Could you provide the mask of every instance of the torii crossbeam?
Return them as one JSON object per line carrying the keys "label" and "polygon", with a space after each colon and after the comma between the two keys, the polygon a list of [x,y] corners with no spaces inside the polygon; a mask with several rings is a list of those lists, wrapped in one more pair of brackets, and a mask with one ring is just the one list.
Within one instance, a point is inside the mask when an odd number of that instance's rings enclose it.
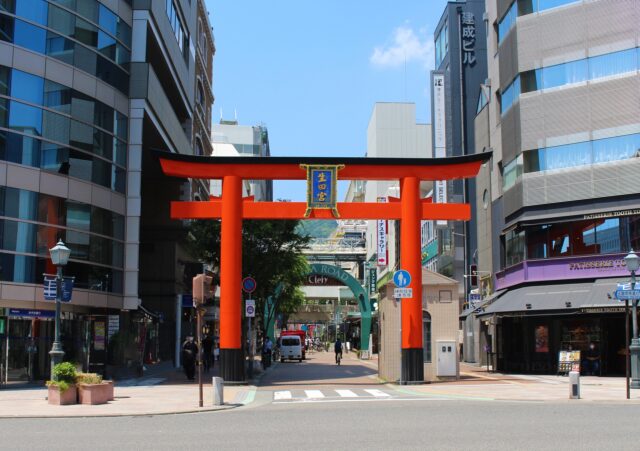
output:
{"label": "torii crossbeam", "polygon": [[401,266],[413,276],[411,284],[413,298],[403,299],[402,320],[402,382],[417,383],[424,381],[423,355],[422,316],[421,220],[469,220],[471,216],[470,204],[433,203],[429,200],[420,198],[420,180],[447,180],[475,177],[483,163],[491,157],[491,152],[460,157],[440,158],[341,158],[318,157],[304,158],[282,157],[205,157],[156,152],[165,175],[185,178],[222,179],[222,196],[208,201],[190,202],[172,201],[170,216],[174,219],[221,219],[220,316],[220,352],[221,374],[226,382],[240,382],[245,381],[241,338],[242,220],[247,219],[330,219],[334,217],[331,210],[315,209],[306,217],[307,204],[300,202],[256,202],[251,198],[242,198],[242,180],[306,180],[307,174],[304,165],[344,165],[339,174],[340,180],[400,180],[400,199],[390,199],[390,203],[337,203],[337,210],[341,219],[387,219],[400,220],[400,248]]}

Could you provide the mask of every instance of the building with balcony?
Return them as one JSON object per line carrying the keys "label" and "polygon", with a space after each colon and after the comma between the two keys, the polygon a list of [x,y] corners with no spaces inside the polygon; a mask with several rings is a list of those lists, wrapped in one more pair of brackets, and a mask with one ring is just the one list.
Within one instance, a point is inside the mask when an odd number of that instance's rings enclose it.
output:
{"label": "building with balcony", "polygon": [[[196,79],[197,65],[210,69],[214,42],[208,21],[204,31],[210,47],[205,58],[196,59],[199,15],[206,17],[202,2],[185,0],[152,1],[148,0],[24,0],[0,2],[0,198],[2,246],[0,253],[0,318],[6,326],[1,344],[5,379],[40,379],[47,376],[53,329],[53,303],[43,301],[43,273],[54,273],[47,251],[61,238],[73,252],[64,274],[76,277],[72,301],[62,307],[62,334],[65,359],[82,364],[85,370],[104,372],[109,364],[129,361],[131,368],[141,368],[143,363],[172,358],[177,295],[187,292],[191,262],[179,243],[185,232],[183,223],[169,220],[169,201],[209,195],[206,184],[164,177],[152,149],[191,154],[195,153]],[[211,110],[210,72],[205,72],[202,126]]]}
{"label": "building with balcony", "polygon": [[636,174],[640,165],[640,71],[638,54],[640,1],[490,0],[486,2],[488,70],[485,101],[479,103],[475,124],[476,149],[493,149],[493,162],[481,171],[477,184],[476,208],[478,216],[479,266],[495,275],[482,285],[483,299],[475,315],[481,319],[476,344],[485,343],[498,370],[555,373],[558,369],[558,351],[570,349],[584,351],[594,342],[600,358],[599,374],[623,374],[624,322],[621,303],[609,297],[618,282],[628,280],[629,275],[621,260],[631,247],[637,248],[640,237],[640,188]]}

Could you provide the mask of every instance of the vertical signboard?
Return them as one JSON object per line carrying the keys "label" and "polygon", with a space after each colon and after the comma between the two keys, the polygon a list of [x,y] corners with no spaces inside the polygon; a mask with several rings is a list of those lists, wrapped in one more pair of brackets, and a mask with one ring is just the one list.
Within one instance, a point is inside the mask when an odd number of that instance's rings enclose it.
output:
{"label": "vertical signboard", "polygon": [[[387,266],[388,264],[387,232],[387,228],[388,220],[377,220],[377,266]],[[376,202],[383,203],[387,201],[386,197],[378,197]]]}
{"label": "vertical signboard", "polygon": [[369,285],[369,294],[372,294],[370,295],[376,294],[377,290],[377,269],[375,268],[369,268],[369,275],[368,279]]}
{"label": "vertical signboard", "polygon": [[[446,130],[445,121],[446,117],[445,112],[445,78],[443,73],[432,73],[433,93],[433,109],[434,113],[433,118],[434,142],[435,158],[441,158],[446,157]],[[447,203],[447,186],[446,181],[435,181],[434,196],[435,203]],[[435,226],[442,227],[446,227],[448,221],[444,220],[437,220]]]}

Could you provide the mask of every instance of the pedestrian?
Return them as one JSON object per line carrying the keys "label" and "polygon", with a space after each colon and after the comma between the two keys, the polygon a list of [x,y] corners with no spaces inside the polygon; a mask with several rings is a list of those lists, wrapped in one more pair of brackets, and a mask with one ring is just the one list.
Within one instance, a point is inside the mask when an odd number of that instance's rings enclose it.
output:
{"label": "pedestrian", "polygon": [[207,334],[206,333],[202,341],[202,345],[203,359],[204,369],[206,373],[209,373],[212,368],[213,364],[213,341],[212,337]]}
{"label": "pedestrian", "polygon": [[264,369],[268,368],[271,364],[271,357],[273,345],[269,337],[265,336],[262,349],[262,363],[263,369]]}
{"label": "pedestrian", "polygon": [[183,344],[182,349],[182,354],[183,366],[185,374],[189,380],[194,380],[195,374],[195,368],[197,357],[198,348],[194,340],[193,336],[188,336]]}

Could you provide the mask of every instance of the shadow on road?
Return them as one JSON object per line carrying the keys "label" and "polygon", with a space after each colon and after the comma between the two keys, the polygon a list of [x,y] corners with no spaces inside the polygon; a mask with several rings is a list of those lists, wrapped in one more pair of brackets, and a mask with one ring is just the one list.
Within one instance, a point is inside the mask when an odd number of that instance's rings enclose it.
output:
{"label": "shadow on road", "polygon": [[377,379],[377,370],[355,359],[348,357],[344,358],[340,367],[334,363],[334,353],[316,353],[307,356],[306,360],[301,363],[294,361],[279,362],[266,372],[259,384],[260,387],[307,386],[342,385],[346,386],[369,385],[375,385],[379,383]]}

